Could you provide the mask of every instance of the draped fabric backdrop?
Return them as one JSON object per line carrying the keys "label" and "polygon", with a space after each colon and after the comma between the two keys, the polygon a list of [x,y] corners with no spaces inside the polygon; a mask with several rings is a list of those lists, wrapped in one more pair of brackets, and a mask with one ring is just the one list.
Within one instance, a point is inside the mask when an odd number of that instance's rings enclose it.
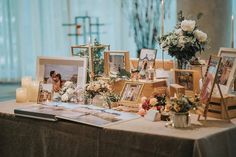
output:
{"label": "draped fabric backdrop", "polygon": [[[101,28],[101,34],[100,41],[106,44],[110,44],[113,50],[129,50],[131,57],[136,57],[138,47],[135,42],[132,25],[130,20],[123,9],[122,4],[122,0],[0,0],[0,82],[12,82],[19,81],[22,76],[29,75],[34,77],[36,72],[36,60],[37,56],[70,56],[70,46],[75,44],[74,38],[68,37],[67,34],[71,33],[72,27],[63,27],[62,23],[74,23],[74,16],[82,16],[86,15],[99,17],[101,23],[105,23],[105,26]],[[165,32],[169,31],[174,27],[176,20],[176,13],[175,8],[176,4],[175,0],[165,0],[166,4],[170,2],[169,9],[166,9],[165,28]],[[157,58],[160,58],[161,54],[159,50]],[[153,19],[156,24],[159,19]],[[157,10],[153,10],[153,12],[157,12]]]}

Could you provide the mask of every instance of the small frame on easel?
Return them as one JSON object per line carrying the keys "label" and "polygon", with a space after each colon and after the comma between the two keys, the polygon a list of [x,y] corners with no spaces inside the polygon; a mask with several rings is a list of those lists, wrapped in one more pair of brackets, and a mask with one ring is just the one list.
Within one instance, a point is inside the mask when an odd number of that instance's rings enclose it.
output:
{"label": "small frame on easel", "polygon": [[220,88],[219,83],[219,82],[217,79],[218,72],[220,63],[222,58],[220,57],[214,56],[210,56],[210,60],[209,58],[207,69],[203,83],[202,89],[200,94],[200,98],[201,106],[200,105],[197,109],[197,113],[199,114],[198,120],[199,120],[201,115],[203,115],[205,118],[206,120],[210,101],[211,101],[211,98],[215,84],[216,84],[220,94],[221,98],[221,106],[222,104],[224,108],[226,113],[227,119],[229,119],[229,116],[224,102],[223,95]]}

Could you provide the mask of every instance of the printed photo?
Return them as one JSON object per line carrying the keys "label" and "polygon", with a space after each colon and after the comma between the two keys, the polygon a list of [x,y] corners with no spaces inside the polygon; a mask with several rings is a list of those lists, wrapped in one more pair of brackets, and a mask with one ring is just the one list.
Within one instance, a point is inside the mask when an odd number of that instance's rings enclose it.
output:
{"label": "printed photo", "polygon": [[137,68],[139,71],[146,70],[150,68],[154,68],[155,61],[156,57],[156,52],[158,51],[154,49],[142,49],[140,53],[139,61],[138,64],[138,68]]}
{"label": "printed photo", "polygon": [[44,83],[51,84],[53,85],[53,91],[55,92],[59,92],[63,85],[66,81],[70,81],[74,83],[75,85],[77,84],[78,70],[78,66],[74,65],[65,65],[49,64],[45,64],[44,75]]}
{"label": "printed photo", "polygon": [[49,84],[41,82],[40,83],[39,88],[38,103],[41,104],[45,104],[51,101],[52,101],[53,94],[53,90],[52,87],[53,89],[53,84]]}
{"label": "printed photo", "polygon": [[143,86],[143,84],[137,83],[126,83],[122,92],[121,99],[121,101],[136,102],[137,102],[141,93]]}
{"label": "printed photo", "polygon": [[117,74],[118,74],[122,71],[121,70],[125,69],[125,54],[123,53],[110,53],[109,60],[109,65],[110,73]]}
{"label": "printed photo", "polygon": [[175,71],[176,83],[185,87],[186,90],[190,90],[193,91],[194,89],[194,83],[193,72],[181,71]]}

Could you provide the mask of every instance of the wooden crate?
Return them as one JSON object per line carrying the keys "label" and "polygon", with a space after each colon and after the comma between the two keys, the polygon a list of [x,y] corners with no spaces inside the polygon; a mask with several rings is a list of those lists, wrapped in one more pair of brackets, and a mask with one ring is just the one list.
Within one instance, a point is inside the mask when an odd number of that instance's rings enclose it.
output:
{"label": "wooden crate", "polygon": [[[221,105],[221,99],[220,97],[212,96],[208,111],[207,115],[210,117],[212,117],[222,119],[226,119],[227,117],[226,118],[226,113],[223,105]],[[235,118],[236,116],[236,96],[228,95],[229,96],[224,96],[224,101],[226,105],[226,108],[228,112],[229,116],[229,118]]]}
{"label": "wooden crate", "polygon": [[178,84],[170,84],[170,90],[169,95],[170,97],[174,97],[175,92],[177,94],[183,94],[184,96],[185,92],[185,87]]}
{"label": "wooden crate", "polygon": [[[144,85],[141,95],[141,97],[144,96],[148,97],[152,95],[153,91],[154,92],[166,94],[165,93],[167,87],[167,83],[165,79],[157,79],[159,80],[149,81],[127,81],[130,82],[144,83]],[[119,81],[114,83],[113,88],[114,92],[117,94],[121,94],[123,88],[126,81],[125,80],[121,80]]]}

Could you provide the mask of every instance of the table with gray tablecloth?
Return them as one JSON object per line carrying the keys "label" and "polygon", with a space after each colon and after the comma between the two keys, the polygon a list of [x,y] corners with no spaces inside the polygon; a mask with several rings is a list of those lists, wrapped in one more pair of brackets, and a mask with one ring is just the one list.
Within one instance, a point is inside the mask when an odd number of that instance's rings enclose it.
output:
{"label": "table with gray tablecloth", "polygon": [[176,157],[206,156],[223,157],[232,157],[236,155],[236,119],[232,119],[230,123],[225,121],[208,118],[208,120],[197,121],[197,116],[193,114],[191,118],[192,122],[191,127],[184,129],[178,129],[171,127],[165,127],[166,122],[161,121],[157,122],[153,122],[140,118],[100,128],[95,127],[83,124],[66,121],[62,121],[52,122],[34,119],[19,117],[14,117],[14,109],[24,106],[31,105],[31,103],[17,104],[13,101],[9,101],[0,103],[0,157],[7,157],[60,157],[108,157],[163,157],[171,156]]}

